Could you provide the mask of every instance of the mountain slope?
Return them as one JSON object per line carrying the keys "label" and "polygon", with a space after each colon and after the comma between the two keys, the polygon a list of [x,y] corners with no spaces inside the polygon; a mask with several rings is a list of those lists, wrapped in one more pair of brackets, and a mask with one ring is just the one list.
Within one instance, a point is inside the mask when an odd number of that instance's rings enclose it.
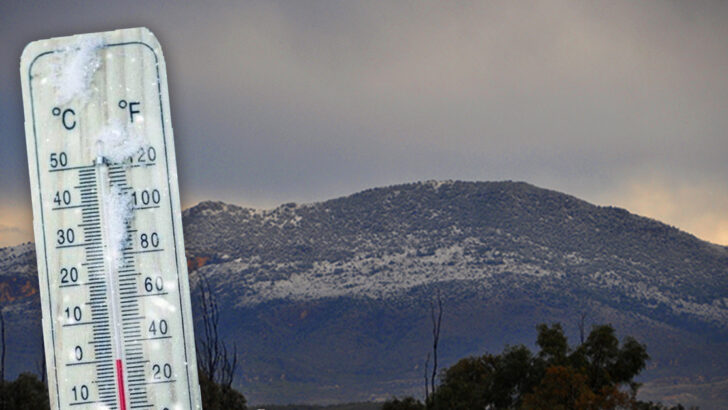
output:
{"label": "mountain slope", "polygon": [[566,195],[520,183],[455,183],[415,184],[369,190],[352,196],[311,205],[286,204],[271,211],[259,211],[208,201],[184,212],[188,256],[214,264],[221,276],[224,271],[247,285],[235,303],[246,304],[284,297],[303,299],[343,295],[380,296],[425,283],[454,280],[480,280],[483,287],[491,286],[485,279],[508,273],[558,285],[564,283],[599,291],[605,302],[613,301],[612,292],[644,305],[638,308],[654,313],[657,304],[677,315],[686,314],[722,330],[727,327],[728,251],[653,220],[637,216],[617,208],[595,206]]}
{"label": "mountain slope", "polygon": [[[588,323],[613,323],[622,334],[630,334],[647,343],[652,360],[644,376],[653,399],[675,396],[670,386],[717,385],[728,378],[728,358],[723,353],[728,346],[728,248],[710,244],[664,224],[616,208],[595,206],[576,198],[523,183],[503,182],[431,182],[372,189],[343,198],[307,205],[286,204],[272,210],[260,211],[217,202],[204,202],[183,212],[188,261],[193,285],[201,275],[209,279],[222,306],[224,335],[241,350],[240,386],[252,402],[343,401],[378,399],[393,394],[421,394],[422,367],[430,342],[429,304],[437,293],[442,294],[444,311],[440,359],[446,366],[465,355],[501,350],[505,344],[532,343],[537,323],[562,321],[576,342],[578,317],[584,313]],[[0,291],[6,278],[34,277],[36,264],[25,249],[23,263],[11,262],[8,249],[0,250]],[[698,387],[687,401],[713,409],[728,402],[727,393]],[[8,303],[37,311],[37,295],[31,294]],[[23,343],[26,366],[35,342]]]}
{"label": "mountain slope", "polygon": [[[728,251],[658,222],[612,207],[598,207],[564,194],[521,183],[432,182],[372,189],[351,196],[309,205],[286,204],[268,212],[208,201],[184,212],[185,232],[191,265],[213,282],[226,306],[235,306],[229,323],[246,323],[229,334],[243,346],[255,345],[244,354],[248,392],[266,401],[280,398],[277,385],[304,390],[285,397],[368,399],[405,390],[419,393],[420,374],[429,341],[429,302],[438,289],[445,298],[446,321],[442,346],[446,363],[462,356],[533,340],[535,324],[542,321],[562,321],[574,331],[579,313],[587,313],[590,323],[609,322],[647,342],[653,357],[647,379],[718,378],[728,376],[728,361],[719,353],[728,333]],[[269,341],[275,348],[258,346],[260,340]]]}

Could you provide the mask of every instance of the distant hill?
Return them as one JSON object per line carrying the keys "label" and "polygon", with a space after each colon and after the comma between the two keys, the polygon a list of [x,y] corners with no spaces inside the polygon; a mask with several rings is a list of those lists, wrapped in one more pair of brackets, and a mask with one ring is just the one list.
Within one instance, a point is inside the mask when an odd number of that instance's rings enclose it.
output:
{"label": "distant hill", "polygon": [[[728,379],[728,257],[728,248],[705,242],[665,224],[617,208],[596,206],[568,195],[517,182],[428,182],[372,189],[346,197],[308,205],[286,204],[272,210],[255,210],[217,202],[204,202],[183,212],[188,262],[193,284],[201,274],[209,278],[223,307],[225,336],[241,348],[240,387],[252,403],[316,402],[321,403],[379,400],[394,394],[422,394],[422,368],[430,341],[429,302],[440,291],[445,311],[441,342],[441,361],[445,366],[466,355],[501,350],[506,344],[531,343],[537,323],[561,321],[576,343],[579,316],[586,313],[587,323],[613,323],[622,335],[630,334],[647,343],[652,359],[644,375],[646,396],[700,405],[705,409],[728,406],[728,394],[722,387]],[[31,246],[0,249],[0,301],[5,288],[13,289],[8,303],[18,310],[37,309],[37,295],[21,290],[36,273]],[[24,355],[32,354],[32,342],[23,343]],[[25,321],[28,334],[41,334]],[[24,318],[36,316],[24,310]]]}

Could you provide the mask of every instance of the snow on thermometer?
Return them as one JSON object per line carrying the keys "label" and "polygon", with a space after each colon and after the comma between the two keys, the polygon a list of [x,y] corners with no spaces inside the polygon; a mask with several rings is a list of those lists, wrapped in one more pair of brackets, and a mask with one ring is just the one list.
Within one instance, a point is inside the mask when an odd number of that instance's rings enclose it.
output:
{"label": "snow on thermometer", "polygon": [[184,252],[174,144],[170,116],[165,64],[159,43],[148,29],[138,28],[36,41],[26,47],[21,60],[21,67],[29,167],[50,396],[52,409],[147,409],[170,410],[201,408],[199,393],[186,261]]}

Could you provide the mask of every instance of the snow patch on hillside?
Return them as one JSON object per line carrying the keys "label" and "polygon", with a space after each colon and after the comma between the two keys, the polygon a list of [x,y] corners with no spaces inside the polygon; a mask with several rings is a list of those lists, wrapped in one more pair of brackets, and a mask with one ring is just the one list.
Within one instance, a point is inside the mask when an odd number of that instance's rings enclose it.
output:
{"label": "snow patch on hillside", "polygon": [[[566,275],[559,271],[549,271],[531,264],[517,262],[514,255],[500,255],[506,257],[494,264],[488,264],[468,253],[460,243],[426,252],[412,247],[406,248],[402,252],[379,255],[359,253],[347,260],[334,262],[318,261],[303,268],[297,263],[262,264],[258,261],[237,259],[233,261],[202,267],[202,274],[216,280],[221,287],[236,287],[243,290],[236,305],[251,305],[277,299],[310,300],[321,298],[345,296],[366,297],[376,299],[385,298],[416,287],[441,282],[465,281],[487,289],[491,286],[490,279],[497,275],[532,276],[562,280]],[[470,243],[478,240],[472,237]]]}
{"label": "snow patch on hillside", "polygon": [[430,180],[423,182],[423,186],[424,185],[428,186],[436,190],[443,186],[451,185],[455,182],[452,180],[445,180],[441,181],[437,180]]}
{"label": "snow patch on hillside", "polygon": [[[400,252],[381,253],[361,251],[346,259],[332,262],[319,260],[309,264],[298,262],[265,262],[255,256],[246,259],[240,258],[202,267],[200,272],[215,281],[220,288],[235,289],[235,305],[248,306],[273,300],[286,299],[303,301],[335,297],[362,297],[374,299],[390,298],[414,288],[448,282],[460,282],[469,289],[491,289],[505,277],[510,286],[519,287],[532,282],[543,288],[567,288],[577,281],[598,293],[623,295],[640,305],[656,308],[664,305],[677,314],[689,315],[723,326],[728,325],[728,298],[705,303],[682,297],[660,288],[648,280],[640,279],[639,271],[631,278],[613,271],[598,271],[584,276],[575,276],[555,265],[551,268],[532,262],[515,252],[502,252],[496,249],[482,250],[488,245],[479,238],[469,237],[457,243],[432,249],[406,245]],[[585,262],[583,256],[573,253],[565,256],[562,267],[577,266]],[[411,237],[411,243],[417,242]]]}

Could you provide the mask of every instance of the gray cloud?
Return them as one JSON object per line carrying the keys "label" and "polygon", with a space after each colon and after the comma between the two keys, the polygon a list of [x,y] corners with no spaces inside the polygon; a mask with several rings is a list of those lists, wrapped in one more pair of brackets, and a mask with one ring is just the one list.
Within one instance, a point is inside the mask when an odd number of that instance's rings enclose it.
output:
{"label": "gray cloud", "polygon": [[[161,39],[168,62],[183,198],[187,204],[212,197],[252,205],[271,206],[281,202],[319,200],[373,186],[423,179],[519,179],[564,191],[601,203],[636,207],[634,186],[672,192],[669,197],[691,207],[684,187],[693,186],[726,199],[727,152],[728,61],[727,3],[627,2],[458,3],[384,2],[253,2],[235,5],[221,2],[199,6],[153,3],[98,5],[55,4],[33,9],[9,2],[0,7],[0,28],[2,61],[16,60],[24,43],[41,37],[147,24]],[[1,191],[26,196],[24,154],[17,67],[0,71],[2,94],[0,120],[8,125],[0,182]],[[672,223],[711,238],[720,237],[690,225],[690,216],[661,214]],[[703,212],[705,203],[695,203],[693,216]],[[638,206],[643,214],[659,207]],[[710,201],[699,194],[692,201]]]}

